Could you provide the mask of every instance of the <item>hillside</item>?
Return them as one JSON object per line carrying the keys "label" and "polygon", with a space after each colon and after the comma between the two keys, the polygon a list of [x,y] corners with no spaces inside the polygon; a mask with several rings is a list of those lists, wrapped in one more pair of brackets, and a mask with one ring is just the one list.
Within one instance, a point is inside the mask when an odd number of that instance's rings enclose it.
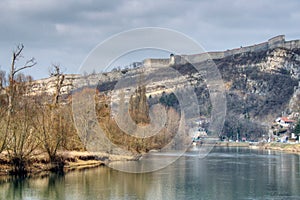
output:
{"label": "hillside", "polygon": [[[299,104],[300,52],[300,41],[285,41],[283,36],[279,36],[271,39],[267,42],[252,46],[220,52],[216,52],[208,53],[219,70],[225,85],[227,104],[227,114],[224,128],[222,134],[234,138],[237,133],[242,137],[246,137],[249,139],[254,139],[268,133],[270,127],[275,118],[282,115],[282,113],[291,114],[299,111]],[[101,92],[113,98],[117,90],[125,90],[128,94],[136,88],[136,84],[141,78],[142,73],[146,87],[146,93],[150,106],[159,102],[175,108],[180,112],[180,107],[177,97],[171,94],[185,90],[191,85],[197,95],[199,107],[199,116],[209,119],[211,110],[210,94],[203,75],[199,72],[189,63],[183,60],[187,59],[195,65],[205,66],[209,57],[205,54],[194,54],[196,55],[181,56],[175,55],[168,59],[147,59],[143,61],[145,68],[137,68],[117,70],[107,73],[90,75],[86,77],[82,77],[78,75],[66,75],[62,90],[65,95],[70,94],[73,90],[86,86],[96,87]],[[51,95],[54,91],[52,86],[55,79],[51,78],[36,81],[32,83],[31,94],[40,94],[44,92]],[[178,73],[170,73],[170,67],[172,68],[171,72],[175,71]]]}

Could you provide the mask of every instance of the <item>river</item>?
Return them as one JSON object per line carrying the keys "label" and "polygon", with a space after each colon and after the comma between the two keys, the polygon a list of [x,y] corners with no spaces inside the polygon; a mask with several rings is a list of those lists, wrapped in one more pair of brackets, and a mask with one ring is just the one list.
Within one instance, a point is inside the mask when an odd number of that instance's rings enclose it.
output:
{"label": "river", "polygon": [[[156,199],[206,199],[230,200],[233,199],[300,199],[300,155],[277,152],[265,150],[253,150],[246,148],[230,147],[216,147],[208,156],[203,159],[199,159],[197,152],[193,151],[187,152],[175,162],[163,169],[153,172],[138,174],[121,172],[107,167],[100,167],[96,168],[70,172],[63,175],[53,174],[49,176],[19,179],[2,179],[0,186],[0,198],[8,200],[31,199],[29,200],[42,199],[55,199],[59,200],[64,199],[77,200],[90,199],[109,199],[118,200],[147,199],[151,200]],[[167,156],[172,156],[156,154],[155,157],[162,159]]]}

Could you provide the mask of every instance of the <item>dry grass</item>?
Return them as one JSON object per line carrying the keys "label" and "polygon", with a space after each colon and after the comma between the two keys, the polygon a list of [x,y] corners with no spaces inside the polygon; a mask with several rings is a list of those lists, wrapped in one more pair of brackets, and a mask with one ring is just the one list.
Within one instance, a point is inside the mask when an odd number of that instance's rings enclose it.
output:
{"label": "dry grass", "polygon": [[281,151],[287,152],[300,153],[300,144],[296,144],[280,143],[268,143],[270,144],[266,144],[262,147],[265,149]]}
{"label": "dry grass", "polygon": [[[89,152],[67,151],[58,152],[58,156],[60,156],[64,162],[63,171],[66,172],[72,170],[76,170],[89,168],[107,165],[108,163],[116,161],[123,161],[134,160],[138,159],[134,156],[117,155],[109,154],[102,152]],[[46,153],[41,153],[31,158],[28,162],[28,166],[29,174],[38,174],[42,172],[51,172],[51,164]],[[9,161],[8,155],[4,152],[0,154],[0,175],[9,175],[13,167]]]}

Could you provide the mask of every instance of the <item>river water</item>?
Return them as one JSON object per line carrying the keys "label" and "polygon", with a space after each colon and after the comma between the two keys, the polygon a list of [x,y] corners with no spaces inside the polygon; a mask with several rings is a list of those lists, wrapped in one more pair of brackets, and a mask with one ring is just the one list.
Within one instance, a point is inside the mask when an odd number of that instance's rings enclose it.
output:
{"label": "river water", "polygon": [[[280,153],[271,151],[253,150],[245,148],[236,148],[216,147],[208,156],[203,159],[199,159],[196,151],[191,151],[186,153],[176,161],[165,168],[158,171],[140,174],[125,173],[106,167],[100,167],[96,168],[70,172],[63,175],[52,174],[49,176],[33,178],[2,180],[0,187],[0,199],[12,199],[16,200],[23,199],[72,199],[111,199],[116,200],[147,199],[151,200],[156,199],[216,199],[220,200],[235,199],[300,199],[300,155]],[[156,154],[156,157],[163,159],[168,155],[162,155]]]}

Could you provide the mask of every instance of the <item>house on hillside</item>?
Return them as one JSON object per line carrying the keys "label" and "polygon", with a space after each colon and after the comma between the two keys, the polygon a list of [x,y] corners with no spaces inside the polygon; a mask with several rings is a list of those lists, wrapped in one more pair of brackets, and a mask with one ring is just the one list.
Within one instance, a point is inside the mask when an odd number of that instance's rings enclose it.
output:
{"label": "house on hillside", "polygon": [[291,127],[295,121],[291,119],[290,119],[287,117],[279,117],[275,120],[277,124],[283,127]]}

